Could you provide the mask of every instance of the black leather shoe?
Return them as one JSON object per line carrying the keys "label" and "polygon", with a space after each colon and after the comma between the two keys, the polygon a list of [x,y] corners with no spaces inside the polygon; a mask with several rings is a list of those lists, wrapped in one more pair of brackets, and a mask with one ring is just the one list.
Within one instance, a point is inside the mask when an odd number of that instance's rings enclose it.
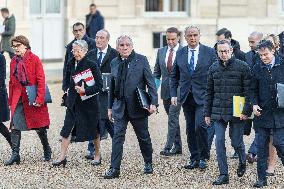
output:
{"label": "black leather shoe", "polygon": [[204,170],[207,168],[207,164],[205,160],[200,160],[199,163],[199,169]]}
{"label": "black leather shoe", "polygon": [[194,169],[199,167],[199,161],[192,161],[183,167],[186,169]]}
{"label": "black leather shoe", "polygon": [[144,168],[144,174],[152,174],[153,172],[153,168],[152,163],[145,163]]}
{"label": "black leather shoe", "polygon": [[62,167],[65,168],[67,161],[66,157],[65,159],[61,160],[62,161],[56,160],[52,162],[53,167],[59,167],[60,165],[64,166]]}
{"label": "black leather shoe", "polygon": [[111,179],[118,178],[120,174],[120,170],[112,168],[111,168],[105,173],[104,178],[105,179]]}
{"label": "black leather shoe", "polygon": [[181,155],[182,154],[182,150],[180,150],[172,149],[170,152],[171,155]]}
{"label": "black leather shoe", "polygon": [[245,174],[246,170],[246,163],[239,163],[237,170],[237,173],[238,177],[241,177]]}
{"label": "black leather shoe", "polygon": [[267,186],[267,180],[259,180],[252,186],[258,188],[262,188],[263,186]]}
{"label": "black leather shoe", "polygon": [[273,172],[269,173],[271,172],[266,172],[266,176],[271,176],[269,177],[274,176],[275,176],[275,173]]}
{"label": "black leather shoe", "polygon": [[229,176],[227,175],[219,175],[219,177],[211,184],[215,185],[219,185],[228,184],[229,182]]}
{"label": "black leather shoe", "polygon": [[160,155],[165,156],[171,156],[172,155],[170,151],[171,150],[164,150],[160,152]]}

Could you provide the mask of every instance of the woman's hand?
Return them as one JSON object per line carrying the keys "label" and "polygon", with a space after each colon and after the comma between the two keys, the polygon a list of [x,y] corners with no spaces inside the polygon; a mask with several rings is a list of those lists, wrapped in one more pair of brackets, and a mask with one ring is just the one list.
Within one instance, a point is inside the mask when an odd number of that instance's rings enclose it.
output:
{"label": "woman's hand", "polygon": [[75,86],[75,91],[76,89],[77,93],[81,94],[85,94],[85,91],[84,82],[82,82],[82,86],[81,87],[79,86]]}

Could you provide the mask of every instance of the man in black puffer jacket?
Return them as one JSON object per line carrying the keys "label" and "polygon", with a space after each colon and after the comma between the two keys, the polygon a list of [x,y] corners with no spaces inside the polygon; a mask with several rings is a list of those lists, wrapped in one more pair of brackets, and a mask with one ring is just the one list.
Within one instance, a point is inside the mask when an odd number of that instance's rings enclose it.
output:
{"label": "man in black puffer jacket", "polygon": [[[245,146],[243,140],[244,124],[244,120],[248,119],[248,115],[251,113],[248,96],[248,92],[250,84],[250,70],[248,65],[244,62],[239,60],[232,56],[233,49],[230,43],[226,40],[222,40],[217,43],[217,52],[220,60],[214,63],[209,69],[204,109],[205,113],[205,122],[210,126],[211,118],[214,123],[216,138],[216,149],[218,165],[220,173],[219,177],[213,182],[213,185],[220,185],[229,183],[228,169],[225,144],[225,133],[228,122],[230,125],[231,143],[239,157],[239,165],[237,171],[237,175],[240,177],[244,175],[246,168]],[[240,117],[233,117],[233,96],[240,96],[245,97],[245,103],[243,111]]]}

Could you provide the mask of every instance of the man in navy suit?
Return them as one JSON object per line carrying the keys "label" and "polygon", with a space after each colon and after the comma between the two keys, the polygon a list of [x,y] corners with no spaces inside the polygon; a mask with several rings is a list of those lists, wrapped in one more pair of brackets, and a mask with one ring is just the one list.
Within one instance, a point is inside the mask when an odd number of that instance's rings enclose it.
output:
{"label": "man in navy suit", "polygon": [[[119,177],[120,173],[120,169],[123,152],[123,144],[125,140],[127,125],[130,121],[132,125],[138,140],[140,148],[144,161],[144,174],[153,174],[152,161],[152,156],[153,150],[150,135],[148,129],[148,115],[155,112],[158,101],[156,88],[154,78],[150,69],[149,63],[146,57],[137,53],[133,49],[133,44],[132,39],[128,36],[124,35],[117,38],[117,49],[120,55],[111,61],[111,71],[112,79],[110,87],[108,102],[108,114],[109,118],[113,123],[114,133],[112,142],[111,165],[109,170],[105,173],[104,178],[109,179]],[[150,97],[150,105],[146,108],[142,108],[137,97],[136,88],[146,90],[146,86]]]}
{"label": "man in navy suit", "polygon": [[209,68],[217,59],[215,52],[215,50],[200,43],[200,31],[198,27],[194,26],[190,26],[185,29],[185,38],[188,45],[177,52],[173,70],[171,74],[171,100],[173,105],[178,105],[177,90],[180,84],[180,102],[182,105],[186,121],[186,128],[188,147],[191,155],[189,163],[183,167],[189,169],[199,168],[204,171],[207,167],[206,159],[209,159],[208,141],[207,130],[207,126],[204,120],[204,114],[203,109],[207,79],[207,72]]}
{"label": "man in navy suit", "polygon": [[[110,35],[108,31],[104,29],[103,30],[99,30],[96,34],[96,39],[95,37],[96,44],[96,48],[88,53],[93,60],[95,62],[96,62],[103,76],[105,74],[110,74],[111,70],[110,64],[113,59],[118,56],[118,54],[116,50],[109,45]],[[109,133],[112,138],[113,134],[113,127],[111,122],[109,121],[107,113],[108,101],[108,90],[103,88],[101,93],[99,94],[100,104],[100,119],[99,123],[100,133],[101,140],[105,138],[107,138],[107,132]],[[88,154],[84,157],[87,159],[93,159],[95,150],[93,141],[89,141],[88,146]]]}
{"label": "man in navy suit", "polygon": [[160,155],[169,156],[182,153],[182,145],[180,131],[179,120],[179,116],[181,108],[181,104],[176,105],[178,106],[171,105],[170,86],[170,72],[172,71],[174,59],[175,59],[177,51],[182,48],[179,43],[180,37],[180,33],[176,27],[172,27],[167,29],[166,34],[167,46],[163,47],[158,50],[157,55],[156,61],[154,69],[154,75],[157,88],[159,87],[160,80],[162,76],[161,91],[161,99],[162,97],[164,107],[168,116],[168,128],[167,141],[164,148],[160,153]]}

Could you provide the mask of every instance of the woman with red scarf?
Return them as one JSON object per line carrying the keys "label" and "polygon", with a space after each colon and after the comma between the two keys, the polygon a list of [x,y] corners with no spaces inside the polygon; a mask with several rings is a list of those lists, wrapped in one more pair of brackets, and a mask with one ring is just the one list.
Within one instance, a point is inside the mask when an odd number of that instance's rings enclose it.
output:
{"label": "woman with red scarf", "polygon": [[[45,76],[42,64],[38,57],[31,52],[29,41],[25,36],[20,35],[15,37],[11,40],[12,47],[15,51],[16,57],[15,55],[11,61],[10,68],[9,95],[9,102],[11,113],[11,129],[12,154],[9,160],[5,162],[5,165],[11,165],[15,163],[20,164],[20,155],[19,155],[21,135],[21,131],[36,130],[43,146],[44,154],[43,160],[48,162],[51,158],[51,149],[48,142],[47,133],[50,123],[48,108],[44,102],[45,94]],[[26,91],[26,86],[30,86],[35,84],[37,87],[37,93],[35,102],[30,105]]]}

